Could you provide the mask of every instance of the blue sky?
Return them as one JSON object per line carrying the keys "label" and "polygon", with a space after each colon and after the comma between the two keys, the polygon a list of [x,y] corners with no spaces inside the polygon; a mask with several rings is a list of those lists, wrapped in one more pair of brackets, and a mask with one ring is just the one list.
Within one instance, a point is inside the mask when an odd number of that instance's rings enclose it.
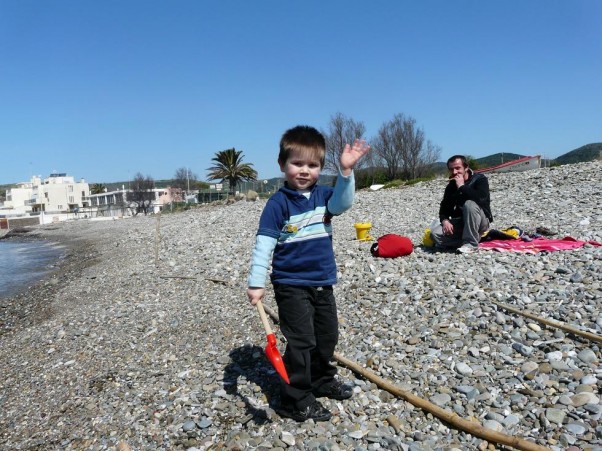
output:
{"label": "blue sky", "polygon": [[27,181],[33,175],[47,176],[52,172],[64,172],[92,183],[130,180],[138,171],[155,179],[172,178],[179,167],[188,167],[204,181],[214,153],[235,146],[265,179],[281,175],[276,162],[279,138],[288,127],[303,123],[326,129],[330,117],[338,112],[365,123],[369,140],[383,123],[399,113],[414,117],[428,139],[442,148],[441,161],[458,152],[480,157],[499,152],[555,157],[588,143],[602,142],[602,3],[598,0],[420,1],[264,1],[0,0],[0,184]]}

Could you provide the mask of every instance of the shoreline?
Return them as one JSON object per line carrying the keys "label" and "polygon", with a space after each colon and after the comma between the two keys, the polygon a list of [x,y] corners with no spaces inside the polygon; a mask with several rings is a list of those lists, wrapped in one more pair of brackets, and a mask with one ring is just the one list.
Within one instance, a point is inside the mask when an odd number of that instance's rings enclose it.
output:
{"label": "shoreline", "polygon": [[52,314],[52,308],[50,299],[54,298],[64,284],[74,283],[84,269],[94,264],[79,256],[84,255],[84,250],[94,248],[93,240],[78,241],[74,242],[71,237],[58,234],[49,239],[44,235],[44,225],[26,228],[11,236],[4,235],[0,239],[10,241],[31,243],[38,241],[42,241],[63,246],[65,251],[54,262],[51,270],[40,279],[19,289],[17,293],[7,298],[0,298],[0,336],[13,330],[33,326],[49,319]]}

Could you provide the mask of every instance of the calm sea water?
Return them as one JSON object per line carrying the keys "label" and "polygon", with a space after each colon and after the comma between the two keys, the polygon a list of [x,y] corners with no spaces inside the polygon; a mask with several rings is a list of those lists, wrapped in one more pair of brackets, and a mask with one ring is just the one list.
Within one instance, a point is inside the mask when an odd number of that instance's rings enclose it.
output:
{"label": "calm sea water", "polygon": [[30,286],[41,279],[53,269],[53,265],[64,255],[65,247],[41,241],[30,241],[22,242],[9,240],[0,240],[0,298],[6,298],[11,297],[22,291],[26,290]]}

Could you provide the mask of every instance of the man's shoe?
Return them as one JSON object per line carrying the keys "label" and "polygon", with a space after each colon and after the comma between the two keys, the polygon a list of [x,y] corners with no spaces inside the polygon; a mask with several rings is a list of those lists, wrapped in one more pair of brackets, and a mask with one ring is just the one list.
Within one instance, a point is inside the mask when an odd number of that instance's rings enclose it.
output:
{"label": "man's shoe", "polygon": [[535,232],[541,235],[552,236],[557,234],[557,232],[551,230],[545,227],[537,227]]}
{"label": "man's shoe", "polygon": [[323,385],[317,390],[313,392],[316,397],[327,397],[331,399],[339,400],[343,400],[351,398],[353,394],[353,388],[350,386],[343,383],[338,379],[335,379],[331,382]]}
{"label": "man's shoe", "polygon": [[290,418],[296,421],[301,422],[309,420],[313,420],[316,422],[323,421],[327,421],[332,417],[331,412],[324,408],[320,402],[316,400],[304,409],[298,409],[293,406],[286,406],[276,409],[276,412],[282,417]]}
{"label": "man's shoe", "polygon": [[458,253],[465,254],[473,253],[477,251],[478,247],[472,245],[468,243],[466,243],[457,249],[457,251]]}

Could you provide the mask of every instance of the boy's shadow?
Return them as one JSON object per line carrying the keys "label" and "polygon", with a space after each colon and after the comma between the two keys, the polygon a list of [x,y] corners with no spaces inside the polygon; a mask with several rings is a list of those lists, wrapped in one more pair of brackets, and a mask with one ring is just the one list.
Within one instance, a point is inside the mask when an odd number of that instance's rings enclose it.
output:
{"label": "boy's shadow", "polygon": [[[224,369],[223,385],[227,393],[241,399],[245,404],[247,416],[252,415],[247,421],[253,420],[257,424],[264,424],[272,421],[274,407],[279,405],[279,398],[280,378],[266,357],[264,349],[254,345],[246,345],[241,347],[233,349],[229,354],[231,361]],[[250,399],[247,395],[239,391],[238,380],[242,375],[250,384],[259,386],[268,401],[269,409],[261,408],[254,399]]]}

